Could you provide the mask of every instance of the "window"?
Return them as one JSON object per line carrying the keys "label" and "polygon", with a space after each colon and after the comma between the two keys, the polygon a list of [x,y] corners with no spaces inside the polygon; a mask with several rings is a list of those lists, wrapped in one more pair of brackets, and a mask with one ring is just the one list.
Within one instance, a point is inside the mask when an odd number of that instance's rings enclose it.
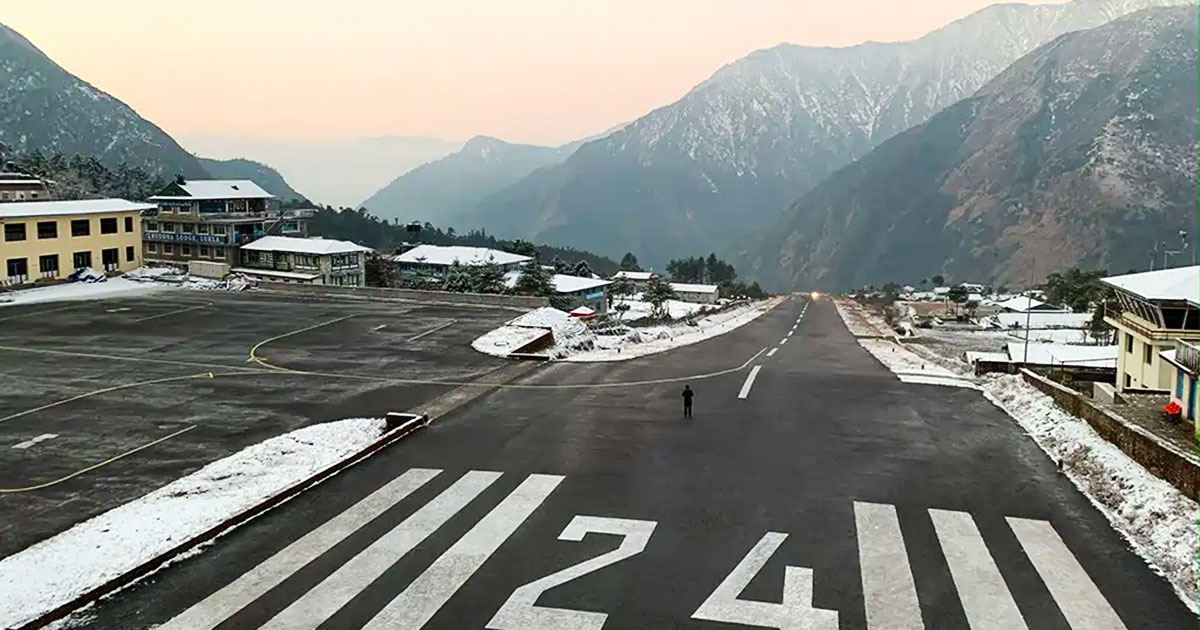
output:
{"label": "window", "polygon": [[22,241],[26,240],[26,231],[25,222],[19,223],[9,223],[4,225],[4,240],[9,242],[14,241]]}
{"label": "window", "polygon": [[106,248],[101,251],[102,257],[102,262],[103,266],[106,271],[112,271],[117,269],[119,265],[119,250],[116,248]]}
{"label": "window", "polygon": [[204,244],[199,247],[199,255],[202,257],[210,257],[210,248]]}
{"label": "window", "polygon": [[174,254],[174,245],[170,243],[163,244],[163,253],[168,254]]}
{"label": "window", "polygon": [[1126,346],[1126,352],[1131,353],[1133,352],[1134,345],[1134,341],[1133,336],[1128,333],[1125,334]]}
{"label": "window", "polygon": [[124,220],[124,228],[125,232],[134,232],[134,220],[132,216],[127,216]]}
{"label": "window", "polygon": [[174,223],[170,222],[164,222],[162,225],[162,231],[165,232],[172,233],[176,231],[176,227]]}
{"label": "window", "polygon": [[160,226],[157,222],[146,222],[145,227],[146,231],[158,231]]}
{"label": "window", "polygon": [[206,224],[198,224],[196,227],[196,234],[209,234],[209,226]]}
{"label": "window", "polygon": [[217,225],[212,227],[213,235],[226,235],[227,231],[226,226],[222,225]]}
{"label": "window", "polygon": [[73,237],[81,237],[90,235],[90,219],[76,219],[71,221],[71,232]]}
{"label": "window", "polygon": [[1125,373],[1124,378],[1124,387],[1129,389],[1132,385],[1131,384],[1131,375]]}
{"label": "window", "polygon": [[7,274],[10,280],[20,283],[27,279],[28,267],[26,258],[12,258],[7,260]]}
{"label": "window", "polygon": [[91,251],[84,251],[82,252],[77,252],[73,254],[73,268],[77,269],[91,267],[92,260]]}
{"label": "window", "polygon": [[213,251],[214,258],[225,258],[225,252],[224,248],[220,247],[216,247]]}
{"label": "window", "polygon": [[55,239],[58,235],[56,221],[44,221],[37,223],[38,239]]}
{"label": "window", "polygon": [[39,259],[39,267],[42,277],[54,278],[58,276],[59,268],[59,258],[55,253],[50,255],[42,255]]}
{"label": "window", "polygon": [[182,244],[180,248],[182,255],[189,256],[191,255],[191,246],[188,244]]}
{"label": "window", "polygon": [[158,249],[157,243],[151,242],[147,244],[147,250],[152,253],[157,253]]}
{"label": "window", "polygon": [[116,218],[100,218],[100,234],[113,234],[118,233],[118,223]]}
{"label": "window", "polygon": [[126,249],[126,262],[134,262],[136,258],[136,254],[134,246],[128,246],[124,249]]}
{"label": "window", "polygon": [[1153,360],[1154,347],[1152,344],[1146,343],[1144,346],[1144,362],[1147,364],[1151,364]]}

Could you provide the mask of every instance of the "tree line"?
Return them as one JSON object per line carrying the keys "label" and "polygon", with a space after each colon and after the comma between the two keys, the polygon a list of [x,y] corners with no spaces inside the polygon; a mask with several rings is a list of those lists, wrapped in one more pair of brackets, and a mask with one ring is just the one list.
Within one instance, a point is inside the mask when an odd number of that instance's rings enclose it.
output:
{"label": "tree line", "polygon": [[161,177],[153,175],[143,167],[126,163],[110,166],[91,156],[76,155],[68,156],[58,151],[48,154],[37,150],[24,154],[14,154],[0,144],[0,170],[21,172],[51,181],[50,187],[55,199],[69,200],[102,197],[143,201],[161,191],[168,182]]}

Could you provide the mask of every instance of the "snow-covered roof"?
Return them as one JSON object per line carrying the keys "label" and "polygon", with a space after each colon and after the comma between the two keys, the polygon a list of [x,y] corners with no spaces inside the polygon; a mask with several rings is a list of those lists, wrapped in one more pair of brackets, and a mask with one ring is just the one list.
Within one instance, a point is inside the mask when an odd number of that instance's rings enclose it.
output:
{"label": "snow-covered roof", "polygon": [[933,293],[940,295],[948,294],[952,288],[949,287],[936,287],[933,289]]}
{"label": "snow-covered roof", "polygon": [[460,264],[469,266],[486,264],[490,262],[501,265],[505,265],[530,261],[530,257],[482,247],[421,245],[392,258],[394,262],[449,266],[456,261]]}
{"label": "snow-covered roof", "polygon": [[560,293],[571,293],[593,289],[609,285],[612,281],[570,275],[558,274],[554,274],[553,280],[556,290]]}
{"label": "snow-covered roof", "polygon": [[1010,342],[1005,346],[1011,361],[1043,365],[1058,365],[1100,367],[1116,367],[1119,349],[1117,345],[1101,346],[1033,343],[1028,343],[1028,352],[1026,356],[1026,345],[1022,342]]}
{"label": "snow-covered roof", "polygon": [[148,199],[152,201],[188,199],[197,200],[246,199],[271,199],[275,197],[250,180],[188,180],[181,184],[174,184],[186,192],[185,196],[173,195],[156,195]]}
{"label": "snow-covered roof", "polygon": [[[561,274],[552,274],[552,281],[557,292],[562,294],[579,292],[610,285],[612,281]],[[515,287],[520,275],[521,271],[509,271],[504,275],[506,288],[511,288]]]}
{"label": "snow-covered roof", "polygon": [[292,272],[269,269],[247,268],[233,268],[230,272],[248,275],[304,280],[312,280],[320,277],[320,273],[310,273]]}
{"label": "snow-covered roof", "polygon": [[1105,283],[1148,300],[1184,300],[1200,306],[1200,266],[1190,266],[1109,277],[1102,279]]}
{"label": "snow-covered roof", "polygon": [[717,292],[719,288],[717,285],[696,284],[682,283],[671,283],[670,285],[675,292],[690,293],[704,293],[708,294]]}
{"label": "snow-covered roof", "polygon": [[265,236],[241,247],[243,250],[256,251],[280,251],[305,254],[326,255],[372,251],[371,249],[351,242],[332,239],[316,238],[303,238],[279,236]]}
{"label": "snow-covered roof", "polygon": [[45,184],[42,180],[36,179],[18,179],[0,178],[0,185],[36,185],[44,188]]}
{"label": "snow-covered roof", "polygon": [[89,199],[87,200],[52,201],[32,201],[0,204],[0,219],[51,216],[58,216],[109,213],[149,210],[155,209],[155,205],[132,202],[121,199]]}
{"label": "snow-covered roof", "polygon": [[1010,312],[1002,312],[994,315],[993,319],[997,326],[1004,329],[1025,329],[1027,322],[1030,329],[1082,329],[1087,327],[1092,317],[1092,313],[1057,312],[1049,311],[1033,311],[1024,313]]}
{"label": "snow-covered roof", "polygon": [[982,303],[984,300],[984,296],[979,293],[969,293],[967,299],[968,302]]}
{"label": "snow-covered roof", "polygon": [[965,352],[965,358],[968,364],[974,364],[979,361],[996,362],[1009,362],[1010,358],[1007,353],[1001,352],[971,351]]}
{"label": "snow-covered roof", "polygon": [[1004,310],[1016,312],[1024,312],[1033,310],[1068,312],[1067,310],[1056,307],[1040,300],[1029,296],[1016,296],[1004,301],[996,303],[996,306]]}
{"label": "snow-covered roof", "polygon": [[633,281],[647,281],[654,275],[653,272],[641,271],[618,271],[611,279],[625,279]]}

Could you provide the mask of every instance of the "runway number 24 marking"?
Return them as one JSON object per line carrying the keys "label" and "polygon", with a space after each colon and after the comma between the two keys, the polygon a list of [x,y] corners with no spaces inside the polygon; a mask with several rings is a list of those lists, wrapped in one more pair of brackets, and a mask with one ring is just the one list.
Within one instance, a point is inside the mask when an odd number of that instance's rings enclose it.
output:
{"label": "runway number 24 marking", "polygon": [[[551,630],[600,630],[608,619],[605,613],[536,606],[536,601],[545,591],[641,553],[645,548],[657,524],[651,521],[576,515],[559,536],[559,540],[580,541],[589,533],[619,535],[623,538],[618,548],[529,583],[516,589],[487,625],[488,630],[525,630],[530,627]],[[782,604],[739,599],[740,594],[761,570],[786,539],[788,534],[768,532],[752,549],[693,614],[694,619],[741,624],[784,630],[838,630],[838,612],[812,608],[813,578],[812,569],[786,566]]]}

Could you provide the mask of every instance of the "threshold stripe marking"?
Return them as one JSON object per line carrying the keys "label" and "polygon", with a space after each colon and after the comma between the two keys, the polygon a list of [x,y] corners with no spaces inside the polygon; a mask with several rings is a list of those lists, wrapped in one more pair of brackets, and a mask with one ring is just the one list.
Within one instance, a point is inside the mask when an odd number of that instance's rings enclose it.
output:
{"label": "threshold stripe marking", "polygon": [[738,399],[746,399],[762,366],[755,365],[748,375],[738,395]]}
{"label": "threshold stripe marking", "polygon": [[1069,624],[1075,630],[1126,630],[1126,627],[1050,523],[1043,521],[1009,517],[1008,523]]}
{"label": "threshold stripe marking", "polygon": [[929,513],[942,548],[971,630],[1026,630],[1027,626],[1009,591],[999,570],[970,514],[964,512],[930,509]]}
{"label": "threshold stripe marking", "polygon": [[891,505],[854,502],[854,511],[859,550],[867,625],[869,630],[924,630],[915,584],[901,532],[895,507]]}
{"label": "threshold stripe marking", "polygon": [[159,627],[159,630],[211,630],[279,584],[321,555],[395,505],[438,475],[441,470],[413,468],[409,470],[289,545],[232,582]]}
{"label": "threshold stripe marking", "polygon": [[296,601],[267,622],[262,628],[297,630],[303,628],[317,628],[415,547],[422,542],[486,489],[502,475],[498,472],[486,471],[470,471],[461,477],[452,485],[407,518],[399,525],[377,540]]}
{"label": "threshold stripe marking", "polygon": [[365,625],[364,630],[417,630],[423,627],[479,568],[547,498],[565,477],[557,475],[532,474],[528,477],[494,509],[485,516],[372,619]]}

